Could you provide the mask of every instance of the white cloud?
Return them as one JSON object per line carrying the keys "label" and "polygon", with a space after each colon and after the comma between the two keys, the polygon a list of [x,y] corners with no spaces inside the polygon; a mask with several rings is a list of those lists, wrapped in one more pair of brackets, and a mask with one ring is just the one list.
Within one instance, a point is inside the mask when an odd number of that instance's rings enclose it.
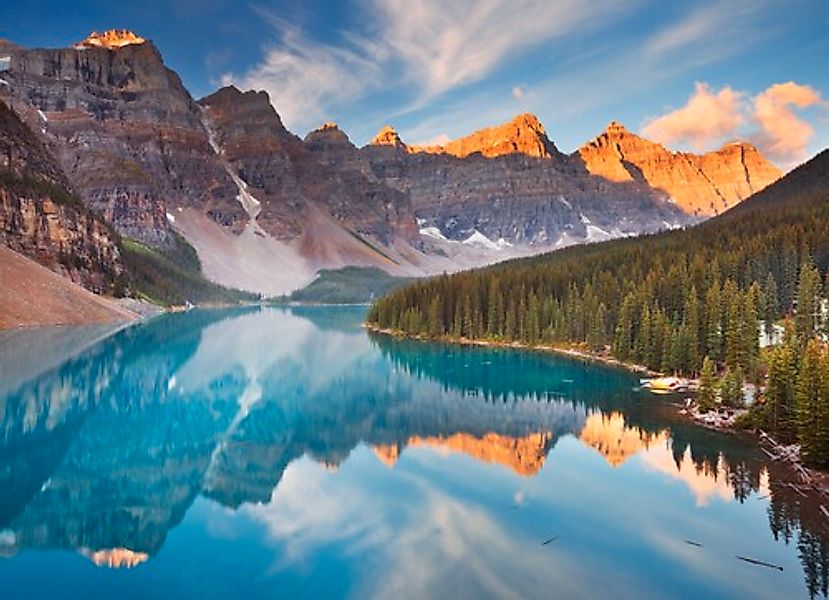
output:
{"label": "white cloud", "polygon": [[726,87],[714,93],[707,84],[698,82],[695,86],[695,91],[685,106],[647,122],[642,131],[645,136],[666,144],[676,143],[691,144],[696,150],[701,150],[713,143],[721,143],[724,139],[734,136],[745,121],[742,104],[745,95]]}
{"label": "white cloud", "polygon": [[366,26],[365,33],[342,32],[342,43],[334,44],[309,38],[296,26],[265,10],[258,11],[273,28],[276,38],[266,51],[263,61],[243,74],[229,73],[223,76],[222,83],[268,91],[276,108],[290,127],[310,127],[334,115],[330,113],[374,91],[391,87],[408,91],[413,106],[418,106],[451,90],[484,78],[507,59],[542,43],[594,28],[610,26],[615,12],[630,5],[620,0],[597,0],[589,4],[578,0],[458,0],[448,3],[441,0],[356,0],[358,9]]}
{"label": "white cloud", "polygon": [[516,86],[512,88],[511,93],[513,97],[517,100],[521,100],[525,95],[525,89],[521,86]]}
{"label": "white cloud", "polygon": [[799,161],[806,157],[806,149],[814,133],[813,126],[795,115],[793,108],[805,108],[822,104],[826,105],[819,92],[809,86],[790,82],[773,85],[756,97],[754,101],[754,118],[760,126],[760,130],[755,136],[755,141],[769,156],[786,161]]}
{"label": "white cloud", "polygon": [[450,142],[451,140],[450,136],[445,133],[440,133],[435,136],[412,143],[412,145],[417,146],[442,146]]}
{"label": "white cloud", "polygon": [[641,130],[645,136],[666,144],[688,144],[699,150],[711,149],[729,138],[740,136],[752,140],[767,157],[789,167],[802,160],[806,155],[808,145],[814,133],[812,125],[795,114],[794,110],[827,104],[818,91],[811,87],[790,81],[773,85],[751,98],[744,92],[734,90],[727,86],[715,92],[706,83],[697,83],[694,93],[683,107],[647,121]]}
{"label": "white cloud", "polygon": [[259,11],[272,26],[277,36],[277,41],[267,50],[263,61],[241,76],[229,73],[222,77],[222,85],[234,84],[244,89],[266,90],[272,102],[288,127],[301,123],[307,128],[327,119],[329,108],[361,97],[370,83],[382,80],[380,63],[383,51],[367,43],[356,46],[346,46],[340,47],[313,42],[306,37],[300,29],[267,12]]}

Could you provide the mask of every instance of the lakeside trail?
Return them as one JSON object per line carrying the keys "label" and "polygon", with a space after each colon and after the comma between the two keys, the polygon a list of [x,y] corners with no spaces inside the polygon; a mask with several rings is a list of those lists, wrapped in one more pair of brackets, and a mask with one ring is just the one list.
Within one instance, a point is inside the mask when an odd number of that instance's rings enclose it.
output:
{"label": "lakeside trail", "polygon": [[[750,436],[764,454],[777,465],[785,469],[791,476],[779,485],[789,488],[799,495],[805,497],[811,494],[819,496],[821,512],[829,519],[829,508],[825,508],[823,504],[829,505],[829,473],[807,467],[801,461],[798,453],[794,453],[779,444],[764,432],[759,430],[753,432],[735,428],[732,418],[728,422],[712,423],[696,410],[690,410],[677,403],[673,403],[677,408],[677,414],[700,427],[732,435]],[[402,339],[470,346],[489,347],[547,352],[623,369],[650,377],[660,377],[666,375],[637,364],[621,361],[612,357],[580,349],[543,344],[526,344],[518,342],[490,341],[448,337],[435,337],[423,335],[412,335],[396,330],[378,327],[369,323],[363,323],[363,327],[370,332]]]}

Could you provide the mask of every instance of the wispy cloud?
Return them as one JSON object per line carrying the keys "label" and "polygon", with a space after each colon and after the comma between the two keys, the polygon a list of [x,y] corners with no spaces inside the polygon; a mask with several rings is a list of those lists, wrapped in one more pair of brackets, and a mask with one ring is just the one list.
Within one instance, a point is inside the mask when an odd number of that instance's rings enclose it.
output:
{"label": "wispy cloud", "polygon": [[343,46],[327,45],[310,40],[299,27],[285,21],[269,11],[259,8],[259,13],[272,27],[276,40],[270,43],[263,61],[242,75],[227,73],[222,78],[223,85],[233,84],[246,89],[265,90],[288,126],[306,125],[324,120],[329,108],[345,104],[358,98],[381,79],[383,50],[363,39]]}
{"label": "wispy cloud", "polygon": [[311,38],[297,26],[264,9],[257,10],[271,26],[274,38],[267,47],[262,61],[244,73],[229,73],[223,76],[222,83],[268,91],[287,124],[293,127],[310,127],[350,103],[389,86],[406,91],[408,105],[416,107],[450,91],[482,79],[509,59],[544,42],[611,25],[611,16],[631,5],[620,0],[597,0],[589,4],[578,0],[459,0],[449,3],[438,0],[356,0],[356,7],[366,26],[361,33],[342,31],[338,44]]}
{"label": "wispy cloud", "polygon": [[[689,48],[693,50],[692,55],[696,61],[717,60],[745,46],[747,42],[765,34],[765,28],[755,27],[757,18],[763,16],[763,10],[768,4],[768,0],[746,0],[739,2],[728,0],[720,0],[693,7],[678,19],[657,31],[646,40],[643,46],[643,53],[652,57],[666,57],[670,55],[683,54],[687,55]],[[731,35],[739,31],[741,35]]]}

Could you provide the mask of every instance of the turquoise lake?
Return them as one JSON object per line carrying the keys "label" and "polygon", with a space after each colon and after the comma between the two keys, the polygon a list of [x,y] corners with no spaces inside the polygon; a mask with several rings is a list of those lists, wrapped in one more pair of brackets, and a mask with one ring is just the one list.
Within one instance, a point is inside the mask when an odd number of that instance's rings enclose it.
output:
{"label": "turquoise lake", "polygon": [[421,343],[371,335],[361,328],[365,308],[254,308],[233,310],[200,310],[162,316],[114,333],[104,326],[0,333],[0,598],[712,598],[825,598],[829,573],[829,520],[821,514],[819,498],[805,497],[786,485],[795,478],[747,440],[698,428],[677,415],[678,397],[658,397],[638,390],[638,377],[627,372],[542,353]]}

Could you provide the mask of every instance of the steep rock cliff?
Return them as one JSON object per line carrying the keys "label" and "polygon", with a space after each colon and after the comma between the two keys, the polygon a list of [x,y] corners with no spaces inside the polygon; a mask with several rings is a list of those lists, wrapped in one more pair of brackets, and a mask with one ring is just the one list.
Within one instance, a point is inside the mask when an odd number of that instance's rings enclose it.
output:
{"label": "steep rock cliff", "polygon": [[10,108],[0,101],[0,244],[25,255],[93,291],[110,293],[123,284],[124,269],[120,259],[117,237],[109,226],[93,214],[76,198],[67,191],[67,183],[62,173],[45,148]]}
{"label": "steep rock cliff", "polygon": [[749,144],[737,142],[728,144],[718,150],[701,155],[670,151],[661,145],[642,138],[630,132],[621,124],[613,121],[602,134],[579,149],[577,155],[583,162],[590,173],[615,182],[643,182],[662,193],[686,213],[702,217],[712,216],[723,212],[778,179],[782,173],[765,159],[756,148]]}

